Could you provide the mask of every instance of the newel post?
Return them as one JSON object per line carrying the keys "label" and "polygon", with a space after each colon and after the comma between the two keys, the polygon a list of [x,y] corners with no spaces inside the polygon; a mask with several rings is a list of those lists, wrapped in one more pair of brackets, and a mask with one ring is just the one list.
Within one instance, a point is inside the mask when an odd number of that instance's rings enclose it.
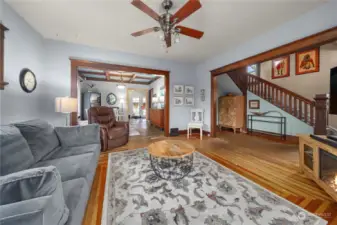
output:
{"label": "newel post", "polygon": [[314,129],[314,134],[317,135],[326,135],[327,131],[328,120],[329,98],[329,94],[317,94],[314,99],[316,104],[315,122]]}

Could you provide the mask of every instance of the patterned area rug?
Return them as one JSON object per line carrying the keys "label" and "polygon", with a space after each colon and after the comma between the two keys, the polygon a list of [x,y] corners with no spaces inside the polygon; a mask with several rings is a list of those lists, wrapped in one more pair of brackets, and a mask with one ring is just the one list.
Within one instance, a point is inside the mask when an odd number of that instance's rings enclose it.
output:
{"label": "patterned area rug", "polygon": [[158,178],[152,170],[148,154],[146,149],[138,149],[124,152],[110,153],[109,158],[107,178],[102,218],[102,225],[197,225],[201,224],[210,225],[326,225],[326,221],[310,213],[288,201],[274,194],[203,155],[198,152],[194,153],[193,171],[180,181],[168,181]]}

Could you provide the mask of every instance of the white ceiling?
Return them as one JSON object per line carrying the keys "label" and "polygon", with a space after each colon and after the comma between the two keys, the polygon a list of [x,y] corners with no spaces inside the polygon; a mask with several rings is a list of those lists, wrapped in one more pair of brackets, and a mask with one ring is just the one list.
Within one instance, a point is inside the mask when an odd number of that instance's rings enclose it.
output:
{"label": "white ceiling", "polygon": [[[324,3],[326,0],[201,0],[202,8],[181,23],[181,25],[205,31],[203,38],[199,40],[183,36],[179,44],[175,44],[167,51],[161,47],[158,33],[149,34],[135,38],[129,34],[150,27],[157,26],[156,21],[130,4],[131,0],[6,0],[10,5],[31,25],[46,38],[60,40],[108,49],[185,62],[199,62],[222,52],[252,38],[300,15]],[[160,7],[161,0],[142,0],[157,12],[161,13],[164,11]],[[175,6],[172,11],[173,12],[180,8],[187,0],[173,0]]]}

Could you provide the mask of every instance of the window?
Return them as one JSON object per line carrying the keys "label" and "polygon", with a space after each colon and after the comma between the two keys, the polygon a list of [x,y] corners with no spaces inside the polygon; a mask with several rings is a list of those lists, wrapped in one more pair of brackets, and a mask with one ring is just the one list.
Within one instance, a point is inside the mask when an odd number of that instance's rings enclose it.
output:
{"label": "window", "polygon": [[140,100],[137,96],[136,98],[132,98],[133,109],[132,110],[134,116],[140,116],[140,103],[139,105]]}
{"label": "window", "polygon": [[247,68],[247,72],[250,74],[257,76],[260,76],[260,65],[258,64],[252,64],[254,65],[249,65]]}
{"label": "window", "polygon": [[4,81],[4,45],[5,31],[9,30],[8,29],[0,23],[0,90],[3,90],[5,85],[9,84],[5,82]]}

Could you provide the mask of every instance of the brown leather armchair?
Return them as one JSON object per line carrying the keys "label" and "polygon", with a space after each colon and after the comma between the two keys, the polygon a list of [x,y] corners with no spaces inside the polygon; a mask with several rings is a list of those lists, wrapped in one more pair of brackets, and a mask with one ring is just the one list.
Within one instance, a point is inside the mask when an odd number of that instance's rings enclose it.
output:
{"label": "brown leather armchair", "polygon": [[116,121],[115,115],[112,108],[101,106],[99,107],[91,107],[88,111],[88,120],[89,124],[96,123],[100,125],[102,151],[104,151],[124,145],[128,142],[129,138],[129,122],[122,122]]}

